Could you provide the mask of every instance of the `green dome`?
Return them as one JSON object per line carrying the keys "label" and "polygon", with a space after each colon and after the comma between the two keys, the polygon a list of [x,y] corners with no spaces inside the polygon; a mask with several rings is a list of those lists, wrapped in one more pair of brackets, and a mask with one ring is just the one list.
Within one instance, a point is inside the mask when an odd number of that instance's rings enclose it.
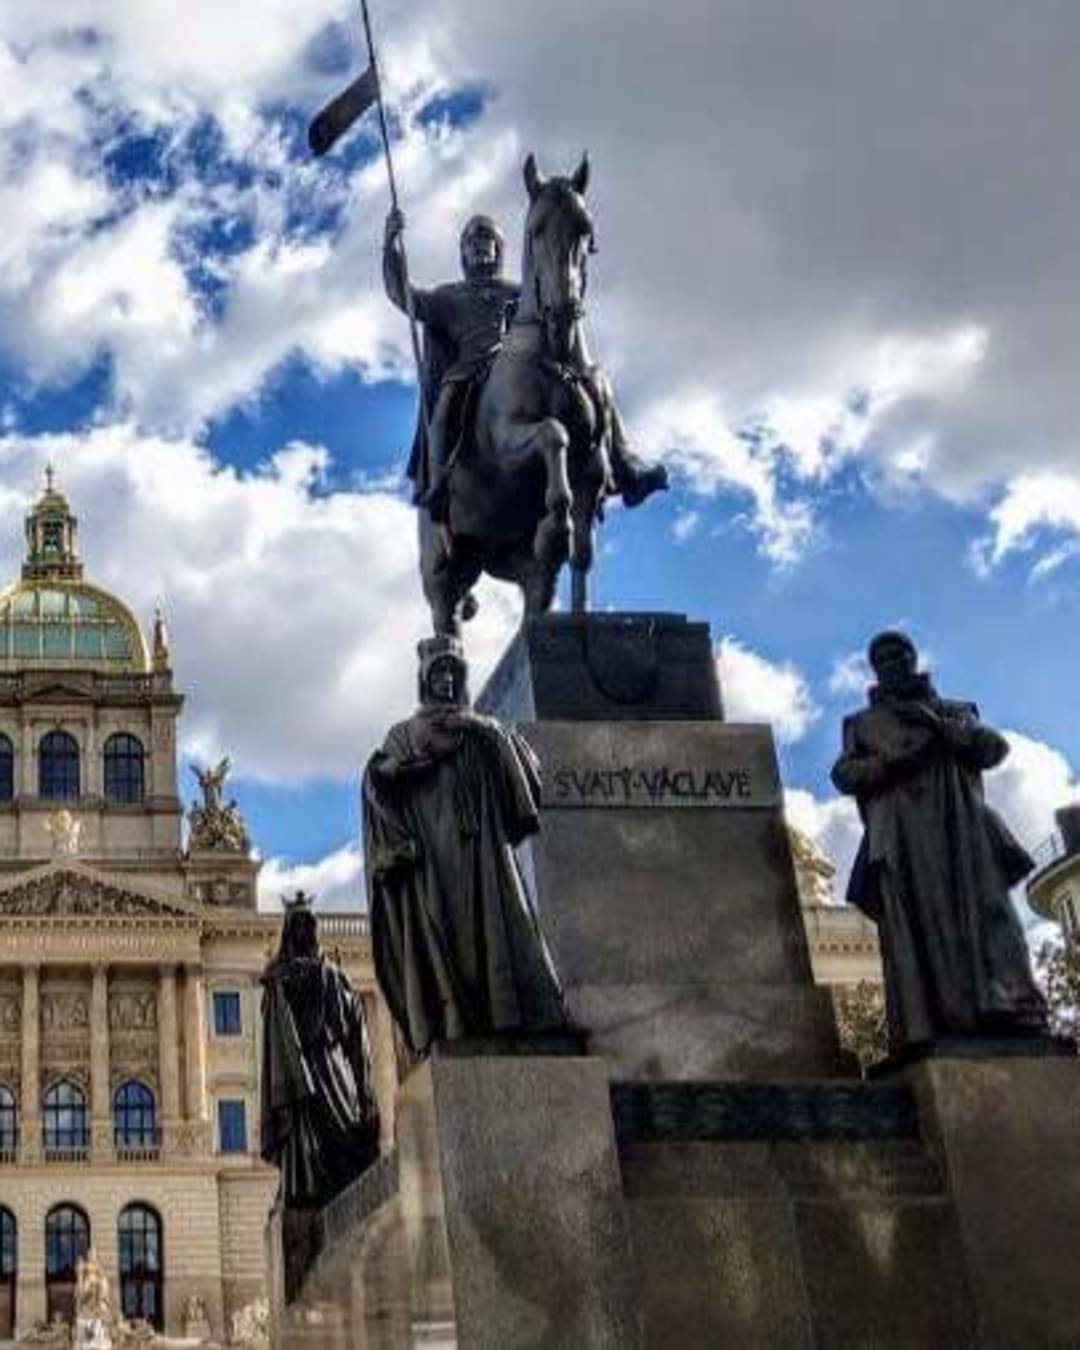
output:
{"label": "green dome", "polygon": [[128,673],[145,673],[151,670],[145,640],[132,614],[117,598],[85,582],[23,580],[0,597],[0,670],[33,667],[88,667]]}
{"label": "green dome", "polygon": [[122,673],[149,673],[151,664],[144,636],[129,609],[111,594],[83,580],[83,571],[76,544],[77,522],[63,494],[56,490],[51,466],[46,472],[46,489],[26,518],[27,553],[20,580],[0,596],[0,670],[10,671],[25,668],[89,668]]}

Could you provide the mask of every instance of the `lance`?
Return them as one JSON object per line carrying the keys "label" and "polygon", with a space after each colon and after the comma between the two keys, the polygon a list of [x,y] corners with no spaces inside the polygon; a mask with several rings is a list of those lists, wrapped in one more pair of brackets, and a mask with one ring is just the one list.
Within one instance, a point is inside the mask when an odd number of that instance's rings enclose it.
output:
{"label": "lance", "polygon": [[[325,154],[339,139],[372,105],[376,105],[392,206],[395,212],[401,212],[390,138],[380,79],[378,62],[367,0],[360,0],[363,30],[369,58],[368,68],[344,91],[323,108],[310,125],[308,135],[310,148],[317,157]],[[429,412],[425,396],[423,359],[403,237],[398,238],[405,303],[419,390],[420,413],[425,438],[430,446]]]}

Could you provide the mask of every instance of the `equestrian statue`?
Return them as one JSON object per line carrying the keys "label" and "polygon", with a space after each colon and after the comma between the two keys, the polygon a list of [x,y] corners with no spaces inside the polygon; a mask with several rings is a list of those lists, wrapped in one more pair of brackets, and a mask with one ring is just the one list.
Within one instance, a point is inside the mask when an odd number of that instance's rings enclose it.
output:
{"label": "equestrian statue", "polygon": [[474,216],[461,236],[462,281],[422,290],[408,282],[402,239],[404,219],[396,207],[387,218],[383,273],[389,298],[424,327],[424,343],[420,417],[408,470],[418,507],[422,582],[437,635],[456,635],[475,607],[471,590],[483,572],[517,584],[523,591],[527,616],[550,610],[562,564],[571,563],[573,611],[585,611],[595,529],[608,497],[618,496],[631,508],[668,484],[663,465],[644,466],[631,452],[609,380],[590,354],[584,327],[588,258],[596,249],[594,225],[584,199],[590,175],[587,157],[570,177],[542,177],[531,154],[523,166],[529,204],[525,225],[520,287],[502,278],[503,238],[494,220]]}

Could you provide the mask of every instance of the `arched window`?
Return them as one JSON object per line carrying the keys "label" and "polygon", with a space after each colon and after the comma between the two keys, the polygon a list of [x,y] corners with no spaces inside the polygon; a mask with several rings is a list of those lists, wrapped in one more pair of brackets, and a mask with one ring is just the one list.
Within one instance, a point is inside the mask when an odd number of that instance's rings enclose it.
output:
{"label": "arched window", "polygon": [[6,734],[0,733],[0,801],[11,801],[14,795],[14,750],[11,740]]}
{"label": "arched window", "polygon": [[64,731],[51,731],[42,738],[39,747],[39,797],[49,800],[68,800],[79,797],[80,777],[79,747],[74,737]]}
{"label": "arched window", "polygon": [[144,752],[142,744],[137,737],[128,733],[118,733],[109,737],[104,746],[104,789],[106,797],[112,802],[125,803],[138,803],[144,799]]}
{"label": "arched window", "polygon": [[47,1319],[51,1322],[58,1315],[68,1322],[74,1319],[77,1266],[79,1259],[85,1256],[90,1246],[90,1223],[84,1211],[74,1205],[64,1204],[55,1207],[47,1213],[45,1227],[46,1265]]}
{"label": "arched window", "polygon": [[15,1322],[15,1300],[17,1276],[17,1229],[15,1217],[7,1208],[0,1206],[0,1340],[13,1339]]}
{"label": "arched window", "polygon": [[133,1080],[124,1083],[115,1091],[113,1105],[115,1140],[118,1147],[133,1149],[146,1149],[156,1146],[156,1119],[154,1094],[145,1084]]}
{"label": "arched window", "polygon": [[44,1094],[42,1111],[44,1147],[47,1153],[78,1153],[86,1150],[89,1145],[86,1102],[84,1092],[74,1083],[66,1079],[54,1084]]}
{"label": "arched window", "polygon": [[129,1320],[141,1318],[149,1322],[159,1331],[163,1330],[162,1303],[163,1261],[161,1220],[156,1212],[146,1204],[137,1203],[128,1206],[121,1211],[118,1222],[118,1264],[120,1279],[120,1300],[122,1315]]}
{"label": "arched window", "polygon": [[0,1084],[0,1155],[14,1154],[18,1146],[18,1125],[16,1100],[13,1092],[5,1084]]}

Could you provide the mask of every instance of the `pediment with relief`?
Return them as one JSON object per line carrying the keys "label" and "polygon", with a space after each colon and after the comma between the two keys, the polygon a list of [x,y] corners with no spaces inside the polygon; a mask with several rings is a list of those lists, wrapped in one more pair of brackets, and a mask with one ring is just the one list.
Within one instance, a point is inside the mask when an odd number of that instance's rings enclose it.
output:
{"label": "pediment with relief", "polygon": [[24,676],[23,687],[24,698],[28,701],[55,702],[90,701],[94,696],[94,686],[92,680],[74,673],[60,675],[50,674],[35,676]]}
{"label": "pediment with relief", "polygon": [[65,865],[40,868],[12,879],[0,889],[0,923],[4,918],[81,919],[101,917],[115,917],[139,920],[198,920],[198,912],[183,901],[163,897],[127,883],[127,879],[104,875],[82,866]]}

